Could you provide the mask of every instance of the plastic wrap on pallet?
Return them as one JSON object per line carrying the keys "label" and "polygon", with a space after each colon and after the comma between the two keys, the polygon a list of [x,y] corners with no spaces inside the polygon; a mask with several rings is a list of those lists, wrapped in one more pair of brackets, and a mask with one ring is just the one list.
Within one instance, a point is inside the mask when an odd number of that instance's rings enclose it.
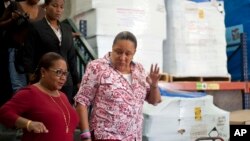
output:
{"label": "plastic wrap on pallet", "polygon": [[202,2],[198,3],[187,0],[165,0],[166,5],[167,17],[167,35],[169,35],[166,41],[163,52],[164,52],[164,71],[172,75],[179,76],[229,76],[227,69],[226,44],[225,35],[224,14],[220,12],[218,6],[211,2]]}
{"label": "plastic wrap on pallet", "polygon": [[114,8],[118,7],[125,8],[130,8],[145,9],[163,11],[165,11],[164,0],[75,0],[78,2],[76,3],[82,6],[79,6],[79,10],[78,11],[80,10],[84,12],[88,11],[92,9],[101,8]]}
{"label": "plastic wrap on pallet", "polygon": [[100,8],[91,10],[81,15],[74,18],[76,23],[80,21],[81,20],[86,20],[87,24],[87,37],[91,37],[97,35],[115,35],[119,32],[122,31],[127,30],[138,35],[157,37],[162,39],[166,38],[166,25],[165,12],[160,11],[143,9],[133,8],[123,8],[117,7],[115,8]]}
{"label": "plastic wrap on pallet", "polygon": [[159,87],[160,92],[162,96],[174,97],[178,97],[191,98],[195,98],[199,97],[206,96],[206,93],[204,92],[191,92],[187,91],[173,90],[169,90]]}
{"label": "plastic wrap on pallet", "polygon": [[165,140],[174,141],[193,141],[200,137],[209,137],[217,136],[222,137],[225,141],[229,139],[229,112],[220,109],[213,104],[213,97],[209,95],[201,97],[195,98],[167,97],[162,96],[162,102],[155,106],[145,103],[143,109],[144,122],[143,125],[143,141],[167,141]]}

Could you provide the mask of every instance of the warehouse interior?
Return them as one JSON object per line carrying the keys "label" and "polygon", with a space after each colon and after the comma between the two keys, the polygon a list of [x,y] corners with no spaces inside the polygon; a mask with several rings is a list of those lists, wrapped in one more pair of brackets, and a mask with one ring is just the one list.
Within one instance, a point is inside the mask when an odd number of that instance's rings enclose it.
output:
{"label": "warehouse interior", "polygon": [[[79,33],[78,37],[74,38],[74,43],[77,53],[78,73],[82,77],[89,62],[98,58],[102,58],[107,52],[112,51],[113,38],[121,31],[130,31],[136,36],[138,45],[136,51],[133,61],[140,62],[148,74],[151,64],[159,64],[161,77],[160,76],[159,87],[163,101],[155,107],[145,102],[143,108],[144,126],[143,124],[142,141],[197,141],[201,140],[226,141],[233,140],[230,136],[230,125],[246,125],[250,124],[250,99],[249,78],[250,74],[249,69],[250,37],[248,37],[250,30],[248,18],[250,10],[249,6],[250,0],[244,0],[239,1],[231,0],[124,0],[65,0],[64,12],[61,21],[71,26],[73,32]],[[0,141],[20,141],[20,131],[0,129]],[[75,141],[81,141],[78,137],[80,130],[76,130]],[[41,6],[45,0],[40,0]]]}

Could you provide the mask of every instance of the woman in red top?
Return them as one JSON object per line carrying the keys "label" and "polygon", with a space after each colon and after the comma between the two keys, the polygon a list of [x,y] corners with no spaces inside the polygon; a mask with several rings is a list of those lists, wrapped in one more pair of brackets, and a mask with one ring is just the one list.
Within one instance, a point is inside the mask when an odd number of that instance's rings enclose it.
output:
{"label": "woman in red top", "polygon": [[65,94],[59,91],[65,83],[68,74],[67,69],[67,65],[63,57],[56,53],[50,52],[44,55],[41,59],[36,71],[36,78],[35,83],[29,86],[18,91],[16,95],[4,105],[0,109],[0,122],[8,127],[12,127],[15,126],[23,129],[23,134],[22,141],[73,141],[73,136],[74,132],[79,120],[75,111],[69,102]]}

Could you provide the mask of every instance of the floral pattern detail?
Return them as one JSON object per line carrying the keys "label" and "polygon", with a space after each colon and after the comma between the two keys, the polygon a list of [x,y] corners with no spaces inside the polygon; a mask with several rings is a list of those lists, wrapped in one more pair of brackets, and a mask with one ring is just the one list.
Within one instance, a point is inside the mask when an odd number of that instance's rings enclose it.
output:
{"label": "floral pattern detail", "polygon": [[136,139],[136,141],[142,141],[142,122],[143,118],[142,111],[142,107],[145,99],[148,92],[149,86],[146,81],[146,75],[144,70],[141,64],[133,62],[131,63],[132,77],[132,83],[130,84],[122,75],[122,74],[113,68],[110,62],[109,53],[105,57],[90,62],[87,67],[85,74],[82,80],[81,86],[76,96],[75,97],[75,101],[87,106],[92,105],[93,107],[90,124],[92,130],[94,130],[96,140],[97,139],[118,139],[124,141],[131,141]]}

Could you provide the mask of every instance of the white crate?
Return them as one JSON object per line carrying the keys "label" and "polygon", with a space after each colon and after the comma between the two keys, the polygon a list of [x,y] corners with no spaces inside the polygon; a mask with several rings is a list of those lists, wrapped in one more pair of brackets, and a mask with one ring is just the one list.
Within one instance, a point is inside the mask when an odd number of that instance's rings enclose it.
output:
{"label": "white crate", "polygon": [[[193,98],[169,97],[162,97],[162,102],[156,106],[149,105],[149,104],[145,102],[143,112],[144,118],[144,122],[143,131],[144,141],[160,141],[165,138],[165,141],[193,141],[200,137],[208,137],[209,133],[212,136],[220,136],[225,140],[229,140],[229,112],[223,110],[213,105],[213,96],[203,96],[205,97]],[[211,131],[214,129],[216,129],[215,133]]]}

